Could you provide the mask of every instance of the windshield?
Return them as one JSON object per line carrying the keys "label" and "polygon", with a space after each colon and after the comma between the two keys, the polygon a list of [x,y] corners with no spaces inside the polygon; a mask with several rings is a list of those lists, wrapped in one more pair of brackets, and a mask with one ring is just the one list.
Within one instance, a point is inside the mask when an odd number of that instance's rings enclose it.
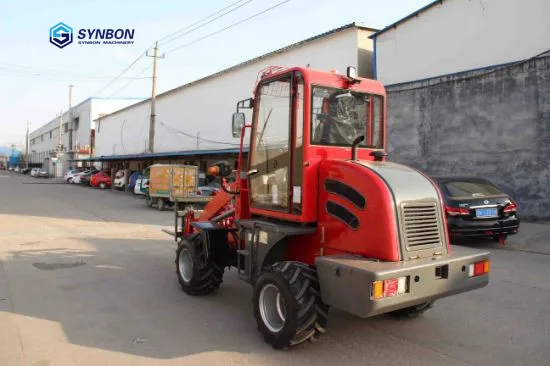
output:
{"label": "windshield", "polygon": [[375,148],[383,148],[383,97],[356,92],[348,90],[314,86],[312,92],[312,115],[311,119],[312,143],[317,145],[350,146],[355,138],[362,135],[366,136],[364,142],[359,146]]}
{"label": "windshield", "polygon": [[445,183],[445,187],[451,197],[461,197],[472,198],[488,196],[499,195],[503,193],[499,189],[488,182],[476,181],[454,181]]}

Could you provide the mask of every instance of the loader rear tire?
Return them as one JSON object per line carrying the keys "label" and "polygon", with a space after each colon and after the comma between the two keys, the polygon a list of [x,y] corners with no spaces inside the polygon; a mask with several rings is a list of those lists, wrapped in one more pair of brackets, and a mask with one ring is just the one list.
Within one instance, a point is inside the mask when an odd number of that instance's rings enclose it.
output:
{"label": "loader rear tire", "polygon": [[179,284],[184,292],[190,295],[205,295],[211,293],[219,288],[223,280],[224,266],[215,262],[212,258],[206,259],[203,250],[201,238],[200,234],[192,234],[179,242],[176,254],[176,270]]}
{"label": "loader rear tire", "polygon": [[433,307],[434,301],[430,301],[428,302],[413,306],[391,312],[389,314],[395,318],[400,319],[410,319],[415,318],[421,315],[428,310]]}
{"label": "loader rear tire", "polygon": [[158,198],[157,201],[157,209],[160,211],[164,211],[165,207],[165,202],[163,198]]}
{"label": "loader rear tire", "polygon": [[308,340],[313,341],[325,333],[327,328],[329,307],[321,301],[320,289],[316,271],[304,263],[298,262],[278,262],[267,268],[259,277],[255,284],[253,299],[254,313],[259,331],[264,337],[265,342],[277,349],[286,349],[303,343]]}

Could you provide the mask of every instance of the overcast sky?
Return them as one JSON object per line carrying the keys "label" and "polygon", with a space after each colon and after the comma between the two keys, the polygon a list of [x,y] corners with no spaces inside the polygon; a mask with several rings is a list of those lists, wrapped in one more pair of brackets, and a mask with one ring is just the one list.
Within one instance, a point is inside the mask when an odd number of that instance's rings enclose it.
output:
{"label": "overcast sky", "polygon": [[[230,0],[178,1],[174,0],[116,0],[58,0],[51,2],[36,0],[3,1],[0,16],[0,145],[15,143],[24,145],[26,120],[30,121],[31,131],[50,121],[63,109],[68,108],[68,84],[74,84],[73,105],[91,96],[106,97],[146,97],[150,95],[151,58],[143,57],[125,74],[106,88],[109,83],[156,41],[238,1]],[[355,21],[372,28],[381,28],[432,2],[427,0],[291,0],[249,21],[193,44],[167,53],[166,58],[159,61],[158,89],[159,93],[284,46]],[[243,0],[234,6],[240,8],[200,29],[169,42],[161,47],[161,53],[186,44],[280,3],[285,0]],[[77,30],[90,28],[134,28],[134,45],[78,45],[76,35]],[[59,22],[63,22],[74,28],[74,43],[60,50],[49,43],[49,28]]]}

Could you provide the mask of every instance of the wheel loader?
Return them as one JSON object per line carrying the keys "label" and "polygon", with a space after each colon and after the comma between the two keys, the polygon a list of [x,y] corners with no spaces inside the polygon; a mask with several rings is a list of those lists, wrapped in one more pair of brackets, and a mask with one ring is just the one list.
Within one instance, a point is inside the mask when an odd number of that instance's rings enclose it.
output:
{"label": "wheel loader", "polygon": [[[222,160],[209,168],[209,174],[224,177],[223,190],[201,209],[190,207],[183,211],[181,231],[177,233],[176,270],[179,283],[184,292],[190,295],[206,295],[219,289],[226,269],[235,267],[241,279],[253,285],[253,311],[259,331],[267,343],[278,349],[286,349],[318,338],[327,331],[330,308],[337,308],[362,318],[388,313],[401,317],[413,317],[431,308],[435,300],[486,286],[489,280],[489,252],[450,245],[443,202],[437,187],[426,175],[416,169],[389,161],[387,152],[386,92],[381,82],[357,77],[353,66],[344,74],[297,67],[289,68],[271,67],[261,72],[252,98],[238,102],[232,121],[233,137],[240,137],[240,152],[237,169]],[[244,109],[252,109],[252,121],[246,124]],[[250,136],[246,161],[243,152],[245,136]]]}

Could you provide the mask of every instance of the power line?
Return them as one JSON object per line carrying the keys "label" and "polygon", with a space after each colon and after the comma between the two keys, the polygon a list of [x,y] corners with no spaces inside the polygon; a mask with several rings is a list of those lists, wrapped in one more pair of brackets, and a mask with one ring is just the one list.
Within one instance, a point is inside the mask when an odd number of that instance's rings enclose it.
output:
{"label": "power line", "polygon": [[130,80],[121,87],[111,94],[109,97],[111,97],[118,93],[119,92],[124,89],[132,83],[137,80],[150,79],[150,77],[145,77],[141,78],[137,77],[141,75],[150,68],[153,64],[153,62],[151,62],[143,69],[137,74],[136,73],[136,77],[130,78]]}
{"label": "power line", "polygon": [[[70,77],[84,79],[112,79],[114,76],[96,76],[84,75],[69,73],[65,70],[48,68],[38,68],[30,66],[10,64],[8,63],[0,63],[0,71],[13,72],[18,73],[22,76],[50,77]],[[121,77],[124,79],[131,79],[131,77]]]}
{"label": "power line", "polygon": [[116,76],[108,83],[97,92],[93,95],[97,96],[98,95],[105,90],[117,80],[125,73],[133,67],[142,57],[146,55],[146,52],[144,52],[138,56],[133,62],[120,73]]}
{"label": "power line", "polygon": [[274,9],[284,4],[289,2],[291,0],[285,0],[274,5],[264,10],[254,14],[253,15],[231,24],[228,26],[199,38],[187,43],[174,48],[169,50],[164,53],[172,52],[191,45],[229,29],[241,24],[256,17]]}
{"label": "power line", "polygon": [[[240,0],[226,7],[215,13],[196,22],[191,25],[184,28],[179,31],[172,34],[159,40],[161,46],[169,43],[201,28],[235,11],[254,0],[249,0],[242,4],[212,19],[207,22],[200,25],[200,23],[206,20],[245,0]],[[183,32],[197,24],[199,24],[198,26],[191,29],[189,31]],[[168,38],[166,37],[173,37],[166,41],[160,41],[163,39]],[[174,37],[173,36],[181,32],[182,33]]]}
{"label": "power line", "polygon": [[196,141],[197,139],[201,141],[205,142],[235,146],[240,146],[240,144],[221,141],[213,140],[202,138],[196,135],[194,135],[178,129],[169,125],[162,121],[158,122],[163,126],[170,132],[188,137]]}

